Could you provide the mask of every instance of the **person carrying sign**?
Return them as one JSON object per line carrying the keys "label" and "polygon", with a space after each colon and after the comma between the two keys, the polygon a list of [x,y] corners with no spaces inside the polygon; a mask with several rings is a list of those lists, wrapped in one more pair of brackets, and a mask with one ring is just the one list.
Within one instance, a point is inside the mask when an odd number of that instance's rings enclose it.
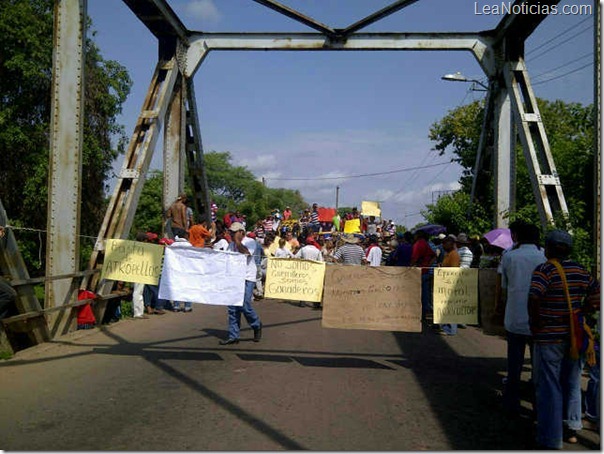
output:
{"label": "person carrying sign", "polygon": [[241,253],[246,255],[247,262],[244,297],[243,306],[228,306],[228,338],[219,342],[222,345],[238,344],[239,339],[241,320],[241,313],[245,316],[246,320],[254,332],[254,342],[259,342],[262,335],[262,322],[252,306],[253,296],[253,291],[256,284],[256,277],[257,271],[256,264],[251,252],[243,243],[246,233],[242,224],[238,222],[233,222],[229,228],[233,240],[229,245],[228,250]]}

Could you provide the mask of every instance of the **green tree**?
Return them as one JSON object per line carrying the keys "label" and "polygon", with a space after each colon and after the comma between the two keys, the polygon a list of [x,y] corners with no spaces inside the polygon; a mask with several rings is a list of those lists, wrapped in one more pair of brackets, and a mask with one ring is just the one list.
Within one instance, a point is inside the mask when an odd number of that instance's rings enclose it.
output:
{"label": "green tree", "polygon": [[[281,188],[266,188],[245,166],[236,166],[231,163],[232,159],[231,154],[227,152],[210,152],[204,154],[207,175],[211,198],[219,207],[218,216],[222,216],[229,211],[237,211],[246,216],[248,228],[252,227],[256,221],[262,219],[275,208],[282,210],[287,206],[291,207],[293,213],[307,206],[299,191]],[[132,230],[133,234],[138,230],[150,230],[161,233],[162,213],[161,203],[163,182],[163,172],[158,170],[152,172],[145,183],[137,209]],[[191,190],[185,190],[191,197]]]}
{"label": "green tree", "polygon": [[[46,228],[51,76],[52,72],[53,0],[5,0],[0,3],[0,114],[0,197],[13,224],[40,229]],[[104,60],[92,39],[88,38],[85,44],[85,72],[86,70],[82,183],[81,235],[95,236],[104,214],[105,203],[104,188],[113,161],[123,150],[125,139],[123,129],[116,120],[132,84],[126,70],[116,62]],[[43,260],[39,260],[38,249],[44,250],[44,245],[29,237],[19,235],[21,251],[29,261],[30,271],[43,269]],[[92,246],[88,240],[82,247],[83,255]]]}
{"label": "green tree", "polygon": [[[553,101],[537,99],[552,154],[562,185],[569,210],[569,216],[576,242],[575,256],[587,265],[592,254],[592,246],[588,240],[593,224],[593,165],[595,152],[594,143],[594,105],[584,106],[578,103],[566,103],[559,100]],[[450,149],[464,170],[460,180],[460,192],[467,196],[470,192],[472,179],[471,174],[477,152],[483,113],[482,102],[477,101],[455,109],[430,128],[429,138],[435,142],[434,148],[442,154]],[[516,213],[509,213],[510,220],[520,218],[540,224],[538,212],[523,151],[518,140],[516,151]],[[431,222],[455,225],[463,224],[463,218],[466,214],[467,206],[462,195],[450,198],[441,198],[435,205],[430,205],[424,214]],[[479,228],[486,220],[492,225],[493,213],[492,181],[484,189],[487,193],[475,201],[470,222],[475,225],[464,229]],[[558,226],[564,225],[564,220],[556,216]]]}

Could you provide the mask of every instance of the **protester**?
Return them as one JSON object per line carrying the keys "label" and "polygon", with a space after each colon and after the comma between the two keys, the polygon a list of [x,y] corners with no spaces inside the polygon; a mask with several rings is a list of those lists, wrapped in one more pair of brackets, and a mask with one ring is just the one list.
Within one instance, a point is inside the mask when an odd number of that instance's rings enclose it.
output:
{"label": "protester", "polygon": [[340,215],[336,210],[336,214],[332,217],[332,230],[335,232],[340,232],[342,228],[342,224]]}
{"label": "protester", "polygon": [[529,324],[533,338],[533,375],[536,391],[537,435],[537,447],[547,449],[562,449],[563,439],[570,443],[577,443],[576,433],[582,428],[581,411],[581,372],[583,368],[584,357],[575,358],[571,349],[575,343],[570,337],[582,328],[572,326],[572,318],[583,316],[583,301],[586,296],[591,304],[599,307],[599,284],[583,266],[569,259],[572,246],[572,238],[568,232],[561,230],[553,230],[547,234],[545,244],[545,255],[549,260],[536,268],[532,274],[529,296]]}
{"label": "protester", "polygon": [[312,210],[310,214],[310,221],[309,226],[311,230],[311,231],[316,233],[320,231],[320,226],[318,209],[318,205],[317,203],[313,203],[312,208]]}
{"label": "protester", "polygon": [[436,259],[436,254],[429,245],[427,240],[428,236],[423,230],[416,230],[414,237],[414,242],[412,248],[411,260],[410,265],[416,267],[421,267],[422,285],[421,293],[422,305],[422,318],[425,322],[428,314],[432,312],[432,275],[429,268],[433,265]]}
{"label": "protester", "polygon": [[366,255],[362,262],[366,264],[373,267],[381,266],[382,254],[382,250],[378,244],[378,238],[376,234],[374,234],[369,236],[369,244],[365,252]]}
{"label": "protester", "polygon": [[169,208],[165,216],[170,220],[170,227],[172,234],[169,236],[173,239],[177,236],[181,238],[187,238],[187,223],[186,206],[187,196],[183,192]]}
{"label": "protester", "polygon": [[189,241],[192,246],[197,247],[203,248],[207,240],[208,240],[212,237],[210,230],[207,229],[207,224],[205,220],[198,224],[194,224],[189,230]]}
{"label": "protester", "polygon": [[338,248],[334,254],[334,258],[339,262],[345,265],[361,265],[364,258],[365,257],[363,248],[358,244],[360,239],[351,234],[343,234],[341,238],[344,244]]}
{"label": "protester", "polygon": [[233,222],[230,227],[232,234],[233,241],[229,246],[229,251],[238,252],[245,255],[247,262],[244,298],[242,306],[228,306],[228,337],[220,342],[221,345],[229,345],[238,343],[239,339],[241,320],[241,315],[243,314],[254,333],[254,342],[259,342],[262,335],[262,322],[252,306],[253,292],[256,282],[256,274],[257,276],[256,264],[249,249],[243,243],[245,236],[245,230],[241,223]]}
{"label": "protester", "polygon": [[284,211],[283,212],[283,221],[285,221],[289,220],[292,214],[291,210],[289,206],[286,206]]}
{"label": "protester", "polygon": [[460,268],[470,268],[472,263],[473,257],[472,251],[469,249],[470,243],[467,234],[463,233],[459,233],[457,237],[457,249],[460,259]]}
{"label": "protester", "polygon": [[306,237],[306,244],[298,250],[294,256],[295,258],[299,258],[307,260],[323,261],[323,257],[321,251],[321,247],[315,240],[312,236]]}
{"label": "protester", "polygon": [[536,267],[546,261],[544,251],[538,246],[539,238],[539,230],[537,226],[530,224],[522,224],[515,233],[517,248],[506,254],[501,263],[502,289],[505,294],[504,325],[506,330],[507,348],[507,376],[503,396],[503,403],[504,409],[509,415],[514,416],[518,415],[520,408],[520,380],[527,346],[531,349],[532,343],[528,312],[528,298],[532,274]]}
{"label": "protester", "polygon": [[[457,239],[455,235],[449,233],[441,242],[443,253],[442,261],[440,265],[442,267],[460,267],[460,258],[456,246]],[[452,336],[457,334],[457,324],[449,323],[439,325],[440,326],[439,334]]]}

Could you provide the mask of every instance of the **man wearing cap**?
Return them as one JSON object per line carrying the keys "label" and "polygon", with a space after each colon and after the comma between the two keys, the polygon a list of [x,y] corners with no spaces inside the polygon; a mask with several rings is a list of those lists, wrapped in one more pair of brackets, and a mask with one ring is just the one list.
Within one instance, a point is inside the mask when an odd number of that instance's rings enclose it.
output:
{"label": "man wearing cap", "polygon": [[539,241],[539,230],[537,226],[523,222],[515,231],[516,248],[504,255],[501,262],[501,268],[502,288],[505,292],[504,325],[506,330],[507,348],[507,376],[503,396],[503,405],[506,412],[513,416],[518,415],[520,408],[520,386],[522,369],[524,365],[525,351],[527,346],[531,347],[532,343],[528,312],[528,298],[531,281],[532,273],[535,268],[546,261],[544,251],[537,245]]}
{"label": "man wearing cap", "polygon": [[[222,345],[238,344],[239,338],[242,312],[248,323],[254,332],[254,342],[259,342],[262,334],[262,324],[259,317],[252,306],[253,292],[256,283],[257,269],[255,261],[252,255],[254,251],[252,251],[243,243],[246,236],[245,230],[242,224],[238,222],[233,222],[229,228],[233,240],[229,245],[228,250],[241,253],[246,255],[247,262],[244,297],[243,306],[228,306],[228,338],[219,342]],[[255,243],[254,239],[248,239]]]}
{"label": "man wearing cap", "polygon": [[[569,259],[572,246],[572,238],[568,232],[561,230],[553,230],[547,234],[545,242],[545,255],[549,260],[540,265],[533,271],[530,285],[528,306],[529,324],[533,338],[533,376],[535,384],[537,423],[537,447],[548,449],[562,449],[564,440],[570,443],[577,443],[576,432],[582,428],[581,409],[581,374],[585,358],[574,359],[570,357],[571,311],[581,316],[582,312],[600,308],[599,284],[582,265]],[[583,305],[586,296],[588,305]]]}
{"label": "man wearing cap", "polygon": [[306,244],[302,247],[295,253],[294,257],[308,260],[319,261],[323,261],[323,255],[322,257],[321,247],[312,236],[306,237]]}

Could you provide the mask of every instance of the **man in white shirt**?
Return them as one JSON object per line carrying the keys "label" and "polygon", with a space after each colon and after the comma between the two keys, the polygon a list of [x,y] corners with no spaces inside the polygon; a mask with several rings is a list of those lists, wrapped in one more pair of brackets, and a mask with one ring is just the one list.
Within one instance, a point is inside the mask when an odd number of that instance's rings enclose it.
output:
{"label": "man in white shirt", "polygon": [[[233,222],[229,228],[233,240],[229,245],[228,250],[234,252],[238,252],[246,255],[247,263],[243,306],[228,306],[228,338],[219,342],[222,345],[238,344],[241,321],[242,312],[248,323],[254,332],[254,342],[259,342],[262,334],[262,324],[259,317],[252,306],[253,292],[256,283],[257,269],[252,253],[244,243],[246,233],[242,224],[238,222]],[[250,247],[254,247],[249,241],[245,240]]]}
{"label": "man in white shirt", "polygon": [[294,257],[308,260],[319,261],[323,261],[323,258],[321,250],[321,246],[316,242],[312,236],[308,236],[306,240],[306,244],[298,250]]}
{"label": "man in white shirt", "polygon": [[382,250],[378,244],[378,240],[377,235],[369,235],[369,245],[366,252],[366,258],[364,259],[364,263],[374,267],[381,265],[382,254]]}
{"label": "man in white shirt", "polygon": [[502,288],[506,293],[504,322],[507,340],[507,379],[503,395],[504,409],[511,414],[518,414],[520,407],[519,385],[527,345],[531,346],[531,331],[529,327],[528,298],[532,274],[535,268],[546,261],[544,250],[538,246],[539,236],[539,229],[533,224],[519,223],[515,230],[515,241],[518,245],[502,257],[501,266]]}

